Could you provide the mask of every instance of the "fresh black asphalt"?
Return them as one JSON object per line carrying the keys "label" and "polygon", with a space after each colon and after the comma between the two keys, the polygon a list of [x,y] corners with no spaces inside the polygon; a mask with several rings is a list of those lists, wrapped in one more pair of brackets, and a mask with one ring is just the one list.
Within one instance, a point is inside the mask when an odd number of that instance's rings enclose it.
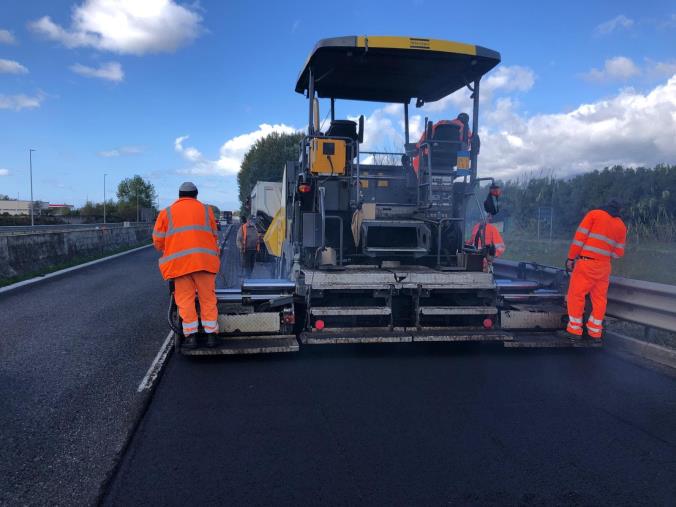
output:
{"label": "fresh black asphalt", "polygon": [[0,327],[3,331],[0,340],[0,505],[90,505],[96,501],[103,482],[111,470],[132,426],[140,415],[143,397],[137,393],[137,388],[168,332],[165,316],[168,294],[157,268],[158,254],[149,248],[5,294],[0,294]]}
{"label": "fresh black asphalt", "polygon": [[505,350],[498,347],[427,344],[396,345],[321,346],[293,355],[210,359],[173,356],[104,503],[110,505],[551,505],[674,505],[676,501],[676,378],[626,361],[603,350]]}

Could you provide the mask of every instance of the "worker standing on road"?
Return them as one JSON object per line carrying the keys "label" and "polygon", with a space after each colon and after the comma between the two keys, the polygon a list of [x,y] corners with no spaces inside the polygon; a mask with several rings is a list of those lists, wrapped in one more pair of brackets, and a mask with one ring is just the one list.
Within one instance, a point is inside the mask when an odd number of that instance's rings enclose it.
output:
{"label": "worker standing on road", "polygon": [[192,182],[184,182],[179,189],[179,199],[158,214],[153,233],[153,245],[163,254],[159,261],[159,267],[164,279],[174,281],[175,289],[174,296],[182,322],[185,347],[192,348],[197,347],[198,316],[195,304],[195,294],[198,295],[202,326],[208,337],[207,346],[215,346],[218,329],[218,315],[215,291],[215,279],[220,267],[217,230],[215,219],[211,208],[197,200],[198,189]]}
{"label": "worker standing on road", "polygon": [[244,277],[250,277],[255,267],[256,257],[259,247],[259,243],[258,232],[252,220],[248,221],[244,215],[241,219],[241,224],[236,239],[237,246],[241,253],[241,261]]}
{"label": "worker standing on road", "polygon": [[572,270],[567,297],[569,321],[567,328],[567,332],[580,337],[583,333],[583,318],[586,294],[591,296],[592,310],[586,325],[588,335],[593,339],[601,339],[607,300],[607,293],[611,271],[611,259],[619,258],[624,255],[626,236],[626,226],[620,217],[621,205],[617,200],[611,200],[608,204],[598,209],[592,210],[586,214],[576,231],[568,253],[565,269]]}

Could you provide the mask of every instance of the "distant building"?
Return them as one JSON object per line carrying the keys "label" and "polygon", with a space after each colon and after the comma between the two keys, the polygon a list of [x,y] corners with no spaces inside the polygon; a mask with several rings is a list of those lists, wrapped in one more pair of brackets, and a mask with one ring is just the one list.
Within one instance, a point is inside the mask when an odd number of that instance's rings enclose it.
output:
{"label": "distant building", "polygon": [[[19,215],[30,215],[30,205],[31,201],[25,200],[0,200],[0,214]],[[49,208],[49,203],[42,201],[34,201],[34,211],[37,216],[44,210]]]}

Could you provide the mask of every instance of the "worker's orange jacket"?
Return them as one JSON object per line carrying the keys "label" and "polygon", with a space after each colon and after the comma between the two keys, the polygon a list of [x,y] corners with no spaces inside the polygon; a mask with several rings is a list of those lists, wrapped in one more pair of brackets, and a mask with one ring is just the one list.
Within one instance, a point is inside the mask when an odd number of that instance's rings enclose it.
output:
{"label": "worker's orange jacket", "polygon": [[568,259],[583,257],[610,262],[610,258],[618,258],[624,256],[626,237],[626,227],[621,218],[613,216],[601,209],[595,209],[586,214],[576,231],[568,253]]}
{"label": "worker's orange jacket", "polygon": [[[470,149],[472,136],[472,133],[468,126],[466,134],[465,131],[465,126],[462,121],[457,118],[453,120],[441,120],[435,123],[432,128],[433,136],[435,135],[437,126],[448,124],[456,125],[459,127],[460,141],[462,142],[461,149],[465,150]],[[416,176],[419,171],[421,157],[425,156],[427,152],[427,148],[421,148],[421,146],[426,140],[426,130],[424,130],[419,139],[415,147],[420,151],[413,159],[412,163]]]}
{"label": "worker's orange jacket", "polygon": [[166,280],[175,278],[199,271],[218,273],[220,265],[219,254],[217,243],[217,228],[214,216],[210,207],[193,198],[180,198],[167,208],[161,211],[156,221],[153,233],[153,245],[163,254],[159,261],[159,266],[162,276]]}
{"label": "worker's orange jacket", "polygon": [[[499,257],[505,252],[506,248],[504,241],[496,226],[490,223],[486,223],[485,230],[485,239],[487,245],[494,244],[496,252],[494,256]],[[483,238],[480,229],[481,223],[477,223],[473,228],[470,240],[467,244],[475,245],[479,248],[482,248]]]}

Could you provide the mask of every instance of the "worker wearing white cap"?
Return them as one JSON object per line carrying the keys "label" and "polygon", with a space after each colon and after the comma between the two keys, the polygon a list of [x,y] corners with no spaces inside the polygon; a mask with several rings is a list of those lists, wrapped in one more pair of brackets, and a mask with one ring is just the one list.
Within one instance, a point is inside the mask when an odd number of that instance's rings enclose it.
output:
{"label": "worker wearing white cap", "polygon": [[191,182],[184,182],[179,189],[179,199],[170,206],[160,212],[153,231],[153,244],[162,254],[158,264],[164,280],[173,280],[175,285],[174,296],[182,322],[185,347],[193,348],[197,346],[196,337],[199,319],[195,305],[195,293],[199,298],[202,328],[208,335],[207,346],[215,346],[218,329],[218,315],[215,291],[215,277],[220,267],[219,250],[217,244],[217,228],[213,212],[210,207],[197,200],[198,188]]}

